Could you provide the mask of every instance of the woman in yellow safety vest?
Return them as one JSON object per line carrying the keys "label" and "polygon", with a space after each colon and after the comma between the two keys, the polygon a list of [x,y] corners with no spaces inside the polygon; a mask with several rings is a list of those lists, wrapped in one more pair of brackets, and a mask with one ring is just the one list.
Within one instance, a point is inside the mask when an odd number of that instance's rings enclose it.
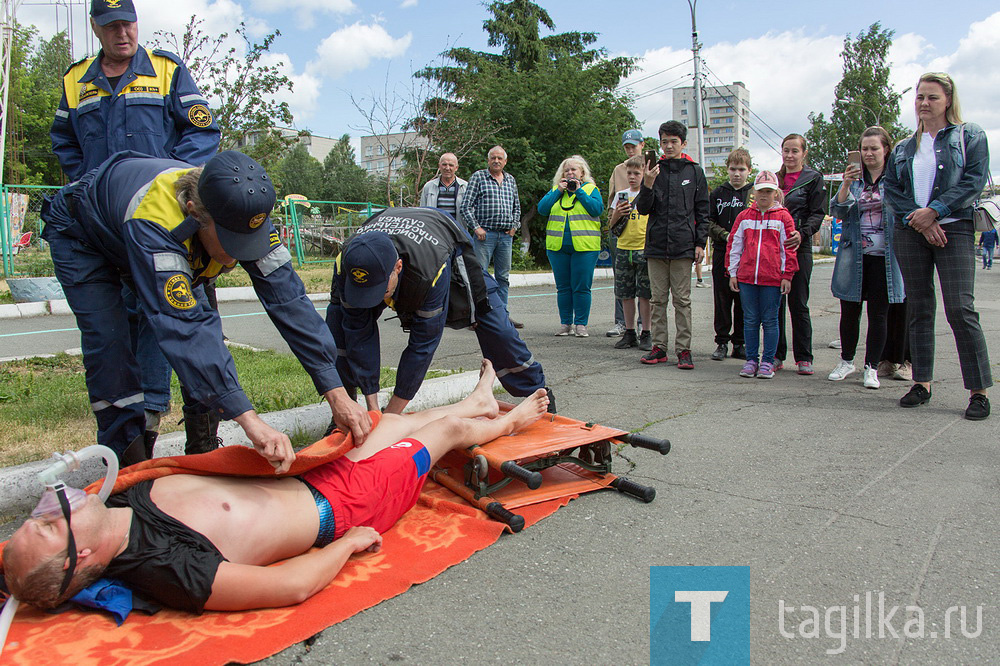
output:
{"label": "woman in yellow safety vest", "polygon": [[593,276],[601,246],[601,229],[600,216],[603,210],[602,197],[592,178],[589,166],[582,156],[574,155],[562,161],[554,176],[552,190],[543,197],[537,207],[540,214],[548,217],[546,232],[546,248],[549,261],[554,273],[561,326],[555,335],[568,336],[574,333],[578,337],[588,337],[587,328],[591,305],[591,289]]}

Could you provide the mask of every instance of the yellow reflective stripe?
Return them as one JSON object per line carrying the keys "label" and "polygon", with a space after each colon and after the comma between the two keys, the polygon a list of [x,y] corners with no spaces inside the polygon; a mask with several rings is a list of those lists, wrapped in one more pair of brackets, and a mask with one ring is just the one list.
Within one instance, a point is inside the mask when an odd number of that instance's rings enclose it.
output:
{"label": "yellow reflective stripe", "polygon": [[443,271],[447,265],[446,261],[441,267],[437,273],[431,284],[432,287],[435,286]]}
{"label": "yellow reflective stripe", "polygon": [[[186,217],[175,196],[175,182],[182,175],[192,169],[179,169],[160,174],[151,182],[146,193],[142,198],[130,219],[136,218],[146,220],[158,225],[168,231],[172,230],[182,223]],[[191,238],[184,241],[185,248],[191,249]]]}

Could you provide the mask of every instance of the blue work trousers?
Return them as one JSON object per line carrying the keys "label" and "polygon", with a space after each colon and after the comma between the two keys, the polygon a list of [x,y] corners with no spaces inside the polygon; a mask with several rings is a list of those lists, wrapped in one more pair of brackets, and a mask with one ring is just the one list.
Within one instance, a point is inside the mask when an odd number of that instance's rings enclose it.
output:
{"label": "blue work trousers", "polygon": [[131,288],[127,286],[122,289],[122,297],[128,312],[132,342],[132,351],[139,365],[145,410],[158,413],[170,410],[170,384],[172,369],[159,347],[149,321]]}
{"label": "blue work trousers", "polygon": [[485,278],[491,307],[491,311],[478,317],[475,331],[483,356],[491,361],[503,387],[513,396],[524,397],[531,395],[535,390],[546,386],[544,374],[541,364],[535,359],[511,322],[505,305],[500,296],[501,288],[496,280],[486,273]]}

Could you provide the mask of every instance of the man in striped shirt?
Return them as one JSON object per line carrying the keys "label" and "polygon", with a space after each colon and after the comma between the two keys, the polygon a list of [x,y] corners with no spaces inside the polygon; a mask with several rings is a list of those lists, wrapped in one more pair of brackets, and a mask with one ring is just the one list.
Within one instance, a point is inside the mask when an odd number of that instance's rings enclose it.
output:
{"label": "man in striped shirt", "polygon": [[[484,269],[488,269],[491,262],[494,267],[494,276],[499,286],[499,295],[505,306],[508,302],[509,284],[513,239],[520,225],[521,212],[516,181],[512,175],[504,171],[507,161],[506,151],[500,146],[495,146],[488,152],[488,168],[477,171],[470,177],[460,208],[461,218],[473,234],[477,255]],[[522,328],[523,324],[511,320],[516,328]]]}

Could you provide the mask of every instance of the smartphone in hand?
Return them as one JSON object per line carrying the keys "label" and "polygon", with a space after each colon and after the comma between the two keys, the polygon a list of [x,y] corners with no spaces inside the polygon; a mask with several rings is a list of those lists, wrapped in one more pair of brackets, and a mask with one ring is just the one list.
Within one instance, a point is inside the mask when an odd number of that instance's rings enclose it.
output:
{"label": "smartphone in hand", "polygon": [[655,150],[647,150],[644,154],[647,169],[652,169],[656,164],[658,160],[657,154]]}

